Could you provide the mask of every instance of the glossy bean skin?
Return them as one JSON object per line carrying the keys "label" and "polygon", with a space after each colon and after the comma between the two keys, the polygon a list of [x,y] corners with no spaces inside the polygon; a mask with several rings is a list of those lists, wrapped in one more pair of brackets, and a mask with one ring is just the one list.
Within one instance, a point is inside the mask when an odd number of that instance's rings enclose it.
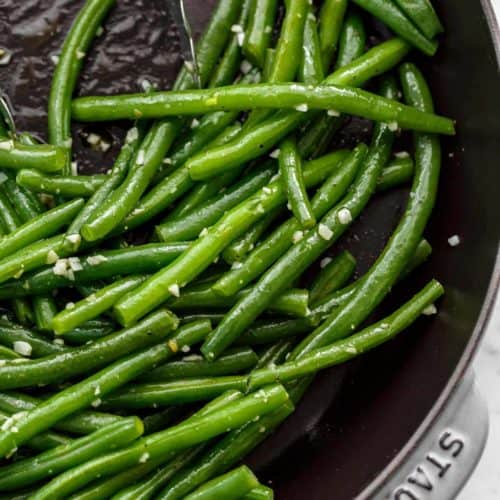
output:
{"label": "glossy bean skin", "polygon": [[400,186],[410,181],[413,177],[415,166],[412,158],[408,156],[405,158],[396,158],[383,170],[378,180],[377,187],[377,191],[385,191],[392,188]]}
{"label": "glossy bean skin", "polygon": [[[437,191],[441,161],[441,152],[439,140],[436,136],[425,134],[415,134],[415,174],[406,210],[391,238],[381,254],[366,276],[361,286],[357,287],[347,304],[332,312],[332,317],[303,340],[297,350],[301,352],[307,352],[342,338],[352,332],[352,325],[358,326],[387,294],[413,255],[422,237],[422,233],[431,214]],[[408,102],[422,109],[433,110],[433,105],[429,90],[422,76],[416,67],[405,63],[401,70],[401,77],[404,94]]]}
{"label": "glossy bean skin", "polygon": [[[65,174],[70,174],[71,138],[71,101],[81,68],[83,64],[83,59],[91,45],[97,31],[108,12],[115,4],[115,0],[87,0],[74,22],[64,42],[52,80],[48,106],[48,131],[50,143],[63,148],[63,165]],[[31,167],[27,166],[24,168],[40,168],[35,165]]]}
{"label": "glossy bean skin", "polygon": [[[215,225],[208,229],[207,233],[192,243],[188,250],[168,267],[154,275],[138,288],[124,297],[115,305],[114,310],[120,322],[126,324],[134,321],[143,315],[145,311],[150,310],[170,297],[172,290],[176,291],[175,284],[181,288],[201,274],[233,240],[239,237],[268,211],[272,210],[284,204],[286,200],[280,181],[273,181],[247,200],[226,213]],[[345,155],[345,151],[340,151],[335,154],[336,161],[332,161],[332,156],[325,162],[317,160],[306,165],[304,169],[304,178],[306,185],[311,186],[321,182],[336,165],[338,161]]]}
{"label": "glossy bean skin", "polygon": [[397,4],[389,0],[354,0],[357,5],[363,9],[369,12],[375,17],[381,20],[399,36],[428,56],[434,55],[438,46],[437,42],[430,40],[424,36],[406,16],[403,11],[399,8]]}
{"label": "glossy bean skin", "polygon": [[305,21],[303,39],[302,58],[300,64],[298,76],[299,81],[314,85],[324,80],[324,71],[322,58],[322,54],[319,37],[318,28],[315,15],[313,13],[313,8],[308,8],[307,17]]}
{"label": "glossy bean skin", "polygon": [[443,27],[430,1],[428,0],[414,0],[408,1],[396,0],[396,3],[403,11],[415,24],[427,38],[431,39],[443,31]]}
{"label": "glossy bean skin", "polygon": [[340,34],[338,56],[335,64],[335,68],[340,68],[347,65],[361,55],[365,51],[366,39],[366,34],[362,18],[355,12],[350,12],[346,18]]}
{"label": "glossy bean skin", "polygon": [[316,223],[316,219],[305,186],[302,171],[302,163],[295,140],[290,139],[285,139],[280,146],[279,160],[280,176],[287,194],[287,198],[291,208],[292,213],[299,222],[302,228],[307,229],[313,227]]}
{"label": "glossy bean skin", "polygon": [[54,382],[61,382],[73,376],[86,373],[104,366],[119,358],[142,348],[158,343],[177,327],[177,318],[173,315],[164,311],[159,311],[132,328],[111,334],[88,345],[43,357],[28,364],[8,363],[0,367],[0,389],[10,389]]}
{"label": "glossy bean skin", "polygon": [[347,6],[347,0],[325,0],[322,4],[319,16],[319,31],[320,45],[322,53],[323,66],[326,73],[332,63],[333,57],[336,51]]}
{"label": "glossy bean skin", "polygon": [[103,175],[99,175],[85,176],[81,175],[75,176],[47,176],[36,170],[22,169],[17,175],[16,180],[19,185],[34,192],[41,193],[47,193],[55,195],[60,195],[66,198],[83,197],[91,197],[100,186],[105,182],[107,177]]}
{"label": "glossy bean skin", "polygon": [[61,148],[50,145],[29,145],[14,141],[12,139],[0,138],[0,167],[5,168],[18,170],[35,168],[45,172],[57,172],[62,170],[66,161],[65,151]]}

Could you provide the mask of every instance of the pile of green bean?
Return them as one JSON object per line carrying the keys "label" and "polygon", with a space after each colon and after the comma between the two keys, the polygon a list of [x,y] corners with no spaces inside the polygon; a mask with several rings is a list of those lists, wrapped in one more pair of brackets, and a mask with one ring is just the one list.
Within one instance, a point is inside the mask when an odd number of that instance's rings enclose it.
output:
{"label": "pile of green bean", "polygon": [[[220,0],[196,47],[201,89],[189,63],[183,66],[171,91],[73,98],[83,60],[115,2],[111,0],[86,0],[66,39],[53,78],[48,107],[48,144],[40,144],[28,134],[19,134],[0,121],[0,409],[0,495],[4,498],[61,499],[272,499],[274,494],[241,461],[291,414],[318,371],[348,361],[390,340],[423,315],[433,314],[444,288],[434,279],[384,318],[376,307],[433,251],[423,235],[436,198],[441,159],[439,134],[454,135],[454,121],[435,114],[429,89],[418,67],[404,59],[414,50],[433,56],[442,26],[428,0],[322,0],[317,6],[306,0]],[[411,184],[405,211],[382,252],[368,270],[356,276],[356,256],[335,246],[377,194]],[[106,175],[71,175],[71,120],[94,122],[119,119],[132,121],[115,164]],[[349,150],[331,147],[333,137],[353,116],[373,122],[371,142]],[[394,31],[395,37],[369,47],[365,21],[371,15]],[[399,134],[413,136],[411,152],[397,150]],[[141,245],[129,236],[132,229],[141,231]],[[365,322],[376,313],[375,323]]]}

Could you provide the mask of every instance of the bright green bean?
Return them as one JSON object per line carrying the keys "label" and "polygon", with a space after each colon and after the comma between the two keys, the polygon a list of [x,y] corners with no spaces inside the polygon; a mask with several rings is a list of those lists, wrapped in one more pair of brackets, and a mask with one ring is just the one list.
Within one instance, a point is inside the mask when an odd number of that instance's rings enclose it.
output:
{"label": "bright green bean", "polygon": [[52,327],[56,335],[63,335],[86,323],[88,321],[97,317],[112,307],[120,297],[136,287],[147,278],[144,276],[131,276],[120,280],[116,281],[94,293],[77,303],[72,307],[64,310],[55,315],[52,321]]}
{"label": "bright green bean", "polygon": [[158,343],[173,331],[177,327],[178,321],[175,316],[165,311],[158,311],[133,327],[111,334],[86,346],[71,349],[66,352],[52,354],[26,364],[21,364],[9,362],[0,367],[0,389],[8,389],[55,382],[62,382],[76,375],[87,373],[92,370],[100,368],[111,362],[136,350]]}
{"label": "bright green bean", "polygon": [[[187,356],[177,361],[173,361],[161,366],[139,378],[140,382],[164,382],[179,379],[227,375],[243,372],[255,366],[258,360],[257,356],[253,350],[249,348],[240,348],[229,350],[224,356],[213,362],[208,362],[200,356],[193,355]],[[208,324],[207,335],[212,328]]]}
{"label": "bright green bean", "polygon": [[199,332],[186,326],[180,329],[170,340],[168,344],[162,343],[114,362],[95,374],[75,384],[46,400],[35,408],[27,412],[26,416],[18,423],[16,434],[9,431],[0,434],[0,455],[5,456],[14,451],[17,447],[33,437],[51,427],[64,418],[89,406],[100,402],[100,398],[95,393],[98,386],[102,397],[155,366],[164,362],[183,347],[200,341]]}
{"label": "bright green bean", "polygon": [[[175,261],[167,267],[154,275],[138,288],[127,295],[116,304],[114,310],[120,322],[127,324],[135,321],[147,312],[163,302],[196,277],[207,268],[229,243],[241,235],[267,212],[281,205],[285,202],[284,192],[279,181],[274,181],[244,202],[228,212],[213,226],[209,229],[207,234],[197,240]],[[340,159],[344,156],[345,152],[341,151],[336,154],[337,162],[330,158],[328,162],[317,161],[308,163],[304,169],[304,177],[307,187],[322,181]]]}
{"label": "bright green bean", "polygon": [[[433,209],[437,190],[441,160],[440,140],[435,136],[424,134],[415,134],[415,159],[416,169],[410,197],[403,217],[384,250],[346,304],[332,312],[332,317],[300,343],[296,352],[308,352],[313,349],[326,345],[347,335],[366,318],[388,293],[400,274],[407,265],[422,237],[422,233]],[[422,109],[433,110],[432,99],[423,77],[415,67],[405,63],[402,67],[401,72],[404,94],[408,102]]]}
{"label": "bright green bean", "polygon": [[271,386],[261,390],[257,393],[249,395],[217,411],[211,412],[207,415],[185,422],[159,433],[154,434],[141,439],[137,443],[117,452],[92,460],[61,475],[43,487],[33,496],[33,500],[39,500],[51,498],[64,497],[89,483],[92,479],[109,476],[137,464],[142,460],[154,460],[159,456],[169,452],[187,448],[208,440],[216,436],[240,426],[256,417],[270,413],[288,400],[288,393],[280,386]]}
{"label": "bright green bean", "polygon": [[375,17],[379,19],[384,23],[399,36],[428,56],[434,55],[438,46],[437,42],[430,40],[424,36],[412,22],[398,6],[398,5],[390,0],[353,0],[357,5],[369,12]]}
{"label": "bright green bean", "polygon": [[366,34],[363,21],[360,15],[355,12],[351,12],[347,15],[340,34],[338,56],[335,65],[337,69],[347,65],[361,55],[365,51],[366,39]]}
{"label": "bright green bean", "polygon": [[347,0],[325,0],[322,4],[319,16],[319,36],[324,70],[327,72],[333,61],[333,57],[336,51],[342,27],[347,6]]}
{"label": "bright green bean", "polygon": [[383,170],[378,180],[377,187],[377,191],[384,191],[401,185],[411,180],[414,173],[414,163],[411,157],[409,155],[408,157],[396,158]]}
{"label": "bright green bean", "polygon": [[299,81],[312,85],[317,84],[324,79],[324,74],[321,49],[316,19],[311,7],[309,7],[304,27],[302,55],[299,71]]}
{"label": "bright green bean", "polygon": [[11,139],[0,138],[0,167],[5,168],[18,170],[35,168],[45,172],[55,172],[60,171],[64,167],[66,159],[65,152],[62,148],[44,144],[34,145],[28,145],[17,142]]}
{"label": "bright green bean", "polygon": [[299,222],[302,228],[307,229],[312,227],[316,224],[316,220],[304,183],[302,172],[302,161],[299,155],[295,141],[291,139],[286,139],[281,143],[279,157],[280,177],[287,195],[288,202],[290,205],[292,213]]}
{"label": "bright green bean", "polygon": [[248,467],[244,466],[240,467],[209,481],[185,497],[186,500],[212,500],[216,498],[240,498],[248,493],[259,485],[258,480]]}
{"label": "bright green bean", "polygon": [[417,319],[425,308],[433,303],[444,293],[444,289],[438,281],[433,280],[409,301],[391,315],[344,340],[339,340],[324,347],[313,350],[293,361],[289,361],[277,367],[265,368],[251,373],[249,377],[249,387],[254,390],[259,387],[275,381],[283,382],[292,380],[347,361],[387,341],[405,329]]}
{"label": "bright green bean", "polygon": [[[100,454],[122,448],[143,434],[143,423],[136,417],[122,419],[118,422],[105,427],[92,434],[78,439],[68,444],[55,448],[33,458],[28,458],[0,468],[0,491],[10,491],[25,487],[49,478],[96,457]],[[11,425],[15,425],[15,419]]]}
{"label": "bright green bean", "polygon": [[427,38],[431,39],[443,31],[443,27],[430,1],[428,0],[395,0],[395,2],[408,17],[420,30]]}
{"label": "bright green bean", "polygon": [[[70,174],[71,140],[71,101],[81,68],[83,64],[83,59],[88,51],[95,35],[107,13],[115,4],[115,0],[87,0],[74,22],[66,38],[53,76],[48,107],[48,130],[50,143],[63,148],[62,163],[58,171],[65,166],[65,174]],[[31,165],[24,168],[39,168],[39,165]]]}
{"label": "bright green bean", "polygon": [[47,176],[36,170],[30,170],[24,169],[19,171],[16,178],[18,184],[35,192],[40,193],[49,193],[55,195],[60,195],[67,198],[84,197],[91,197],[95,192],[108,178],[104,175],[96,175],[86,176],[82,175],[74,176]]}

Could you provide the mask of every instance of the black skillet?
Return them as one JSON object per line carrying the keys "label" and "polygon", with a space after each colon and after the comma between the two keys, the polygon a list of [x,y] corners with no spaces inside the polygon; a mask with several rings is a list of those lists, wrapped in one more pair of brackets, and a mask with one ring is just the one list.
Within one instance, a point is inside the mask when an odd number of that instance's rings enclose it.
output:
{"label": "black skillet", "polygon": [[[451,412],[458,416],[463,408],[456,398],[464,397],[464,377],[485,326],[499,280],[498,246],[500,237],[498,143],[500,136],[500,103],[498,61],[494,50],[499,38],[486,1],[433,0],[447,29],[437,56],[429,60],[414,54],[410,56],[423,67],[432,87],[439,113],[454,117],[458,123],[458,136],[444,140],[444,161],[439,199],[426,234],[434,249],[433,257],[414,278],[394,289],[394,300],[400,301],[428,279],[436,276],[448,290],[436,317],[422,320],[400,338],[344,368],[329,371],[319,378],[290,421],[248,459],[261,478],[270,482],[282,500],[305,499],[309,500],[365,498],[436,499],[452,498],[471,470],[484,442],[486,421],[480,404],[468,409],[465,429],[448,417]],[[164,89],[169,87],[181,62],[177,36],[163,0],[120,0],[106,23],[105,35],[96,42],[85,66],[78,93],[82,95],[138,91],[144,77]],[[0,86],[11,98],[19,128],[44,136],[46,127],[46,104],[53,67],[50,56],[56,54],[82,0],[0,0],[0,46],[13,50],[13,60],[8,66],[0,67]],[[399,219],[407,192],[400,188],[375,199],[340,245],[356,254],[361,272],[371,264]],[[93,129],[112,139],[114,148],[102,156],[86,147],[81,134],[89,129],[75,125],[74,144],[82,170],[96,172],[110,168],[124,130],[119,123]],[[195,32],[200,32],[215,0],[186,0],[188,11]],[[425,448],[438,445],[437,458],[451,464],[441,476]],[[343,137],[360,137],[364,127],[354,123]],[[448,236],[459,234],[462,244],[452,249],[447,242]],[[375,33],[384,36],[383,29],[375,26]]]}

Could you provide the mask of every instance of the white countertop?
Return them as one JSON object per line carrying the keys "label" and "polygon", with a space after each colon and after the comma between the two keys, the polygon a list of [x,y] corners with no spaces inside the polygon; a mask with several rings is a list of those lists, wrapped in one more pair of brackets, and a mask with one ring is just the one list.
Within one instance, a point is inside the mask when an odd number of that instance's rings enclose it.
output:
{"label": "white countertop", "polygon": [[[457,500],[500,500],[500,294],[497,299],[495,309],[481,347],[474,364],[478,386],[488,404],[490,415],[490,429],[488,439],[484,453],[475,471]],[[492,0],[497,17],[500,21],[500,0]]]}

